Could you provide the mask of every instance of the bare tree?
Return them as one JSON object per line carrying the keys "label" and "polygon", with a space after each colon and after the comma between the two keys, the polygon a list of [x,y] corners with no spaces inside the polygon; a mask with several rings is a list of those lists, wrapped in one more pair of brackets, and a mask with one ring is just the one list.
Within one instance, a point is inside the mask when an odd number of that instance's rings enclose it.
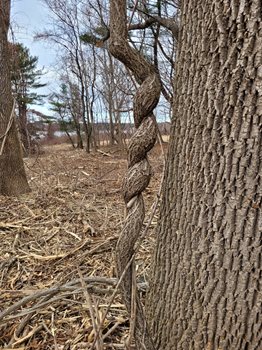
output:
{"label": "bare tree", "polygon": [[[92,105],[92,97],[88,94],[92,93],[92,82],[87,81],[89,77],[87,74],[87,60],[80,37],[83,18],[82,19],[81,0],[44,0],[44,2],[48,7],[53,19],[51,27],[36,36],[37,39],[47,40],[56,44],[60,47],[60,52],[62,52],[63,59],[63,63],[66,64],[70,77],[71,82],[74,76],[75,82],[73,83],[79,85],[83,130],[85,134],[86,142],[86,151],[90,152],[90,147],[92,131],[92,126],[90,104]],[[95,75],[91,78],[95,80]],[[90,83],[91,89],[88,88]]]}
{"label": "bare tree", "polygon": [[101,94],[109,117],[109,136],[110,144],[112,145],[116,143],[122,147],[123,147],[125,141],[124,140],[122,126],[122,114],[127,112],[132,109],[131,102],[134,95],[134,89],[133,85],[128,77],[125,67],[115,60],[106,48],[98,57],[99,65],[99,69],[100,83],[97,87],[97,91]]}
{"label": "bare tree", "polygon": [[[130,110],[130,99],[133,93],[133,87],[127,79],[124,83],[124,76],[131,74],[113,60],[108,51],[106,40],[109,36],[109,26],[108,5],[107,1],[97,0],[82,1],[78,0],[44,0],[48,7],[53,18],[51,29],[42,32],[37,37],[54,42],[62,48],[63,60],[70,70],[80,87],[81,95],[83,129],[86,136],[86,150],[90,151],[90,142],[96,149],[94,119],[96,105],[95,101],[100,93],[104,102],[108,118],[111,144],[117,143],[121,145],[124,143],[122,126],[124,117]],[[170,110],[169,104],[172,98],[172,85],[171,80],[174,64],[174,51],[176,39],[172,34],[167,35],[167,30],[163,31],[160,22],[170,29],[172,33],[177,31],[177,25],[170,22],[167,18],[161,17],[161,13],[175,13],[174,6],[162,2],[157,6],[151,1],[142,2],[141,6],[136,4],[130,11],[131,17],[128,25],[130,44],[144,55],[149,62],[154,65],[159,77],[164,98],[161,99],[166,111]],[[102,78],[96,79],[97,73],[101,74]],[[83,42],[87,44],[84,47]]]}

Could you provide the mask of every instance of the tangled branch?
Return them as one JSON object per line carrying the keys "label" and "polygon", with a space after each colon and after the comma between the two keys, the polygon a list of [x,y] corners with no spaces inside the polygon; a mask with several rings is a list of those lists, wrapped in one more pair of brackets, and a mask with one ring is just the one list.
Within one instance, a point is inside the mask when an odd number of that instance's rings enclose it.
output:
{"label": "tangled branch", "polygon": [[[134,253],[135,245],[141,233],[145,215],[144,202],[142,193],[148,185],[151,177],[151,167],[148,161],[147,154],[154,146],[157,136],[155,119],[153,111],[157,104],[159,99],[161,88],[159,77],[153,65],[151,64],[141,55],[128,44],[128,33],[126,11],[126,1],[120,0],[112,0],[110,8],[110,41],[109,45],[111,54],[127,66],[126,67],[131,70],[136,80],[140,86],[137,91],[134,100],[134,120],[136,131],[129,142],[128,149],[128,169],[123,184],[123,195],[126,206],[127,215],[121,235],[117,244],[116,253],[117,267],[118,275],[121,276],[124,270]],[[142,306],[136,293],[134,293],[134,265],[133,261],[122,281],[121,287],[125,303],[130,314],[136,316],[135,339],[140,349],[145,348],[150,350],[154,348],[153,342],[149,334],[148,329],[143,314]],[[134,308],[134,297],[136,301]]]}

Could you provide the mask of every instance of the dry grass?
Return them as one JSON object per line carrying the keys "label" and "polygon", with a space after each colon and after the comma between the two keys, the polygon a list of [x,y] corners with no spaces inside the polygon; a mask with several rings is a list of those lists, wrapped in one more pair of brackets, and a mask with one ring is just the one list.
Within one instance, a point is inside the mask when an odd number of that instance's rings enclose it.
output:
{"label": "dry grass", "polygon": [[[125,309],[117,295],[102,325],[100,324],[115,287],[114,248],[123,223],[124,209],[120,191],[122,178],[126,168],[126,154],[116,149],[103,149],[105,153],[87,154],[82,151],[72,150],[69,145],[59,145],[46,148],[44,155],[26,161],[32,193],[16,198],[0,197],[0,349],[54,349],[58,350],[75,349],[123,349],[129,326]],[[145,195],[148,209],[153,202],[160,182],[163,161],[160,149],[155,149],[150,156],[155,174]],[[137,260],[138,279],[143,280],[147,276],[154,239],[151,233],[141,247]],[[97,343],[93,344],[96,332],[100,334]],[[150,227],[155,227],[155,219]]]}

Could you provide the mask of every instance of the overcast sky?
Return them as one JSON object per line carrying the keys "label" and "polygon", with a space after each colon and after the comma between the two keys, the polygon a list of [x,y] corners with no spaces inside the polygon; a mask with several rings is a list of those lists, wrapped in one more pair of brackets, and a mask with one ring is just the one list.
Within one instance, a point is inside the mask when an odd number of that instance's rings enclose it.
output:
{"label": "overcast sky", "polygon": [[[23,43],[30,50],[30,54],[38,57],[38,64],[39,68],[44,68],[47,73],[42,80],[46,83],[50,83],[48,85],[41,93],[47,94],[54,90],[55,83],[54,78],[56,56],[55,52],[48,44],[34,40],[34,36],[36,32],[39,32],[48,26],[48,11],[40,0],[11,0],[11,17],[12,29],[14,33],[15,41]],[[37,109],[47,114],[47,107],[38,107],[34,106],[33,108]]]}

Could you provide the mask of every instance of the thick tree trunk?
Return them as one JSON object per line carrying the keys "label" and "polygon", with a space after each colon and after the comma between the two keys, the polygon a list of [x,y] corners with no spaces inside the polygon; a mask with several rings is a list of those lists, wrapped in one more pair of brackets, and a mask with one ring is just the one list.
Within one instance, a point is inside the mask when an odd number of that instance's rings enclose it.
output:
{"label": "thick tree trunk", "polygon": [[170,148],[165,178],[165,183],[149,301],[147,309],[157,350],[181,349],[208,350],[257,350],[262,349],[261,321],[262,317],[261,294],[258,283],[261,278],[262,187],[261,183],[262,169],[262,72],[261,61],[262,35],[261,18],[262,8],[261,1],[233,1],[211,0],[200,3],[196,0],[181,2],[181,29],[176,70],[174,113]]}
{"label": "thick tree trunk", "polygon": [[10,0],[4,0],[0,2],[0,195],[16,195],[30,191],[27,181],[23,162],[21,148],[18,136],[13,106],[13,100],[11,92],[11,86],[9,72],[7,35],[9,26],[10,8]]}

